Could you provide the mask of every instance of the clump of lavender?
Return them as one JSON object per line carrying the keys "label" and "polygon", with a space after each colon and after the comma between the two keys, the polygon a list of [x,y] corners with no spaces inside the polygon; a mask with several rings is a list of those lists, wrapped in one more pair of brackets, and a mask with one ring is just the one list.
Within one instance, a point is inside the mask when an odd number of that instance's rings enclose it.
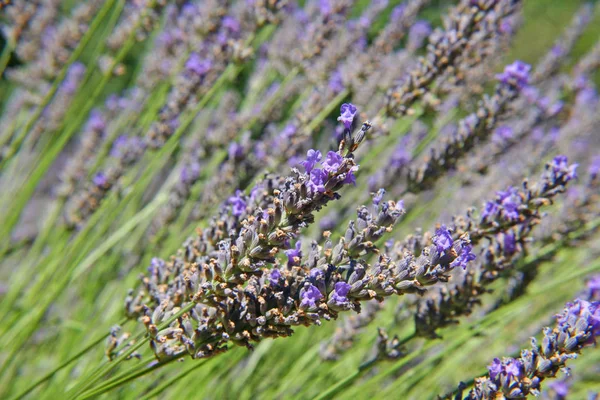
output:
{"label": "clump of lavender", "polygon": [[[547,379],[554,378],[559,370],[564,369],[568,361],[576,358],[582,349],[593,344],[600,333],[600,303],[577,299],[572,303],[567,303],[563,312],[557,315],[557,322],[554,328],[545,328],[543,332],[544,336],[541,343],[532,337],[532,349],[523,350],[520,357],[514,358],[495,359],[488,367],[489,375],[476,379],[474,387],[463,399],[518,398],[523,398],[529,395],[539,395],[542,384]],[[457,399],[463,398],[462,389],[458,389]]]}

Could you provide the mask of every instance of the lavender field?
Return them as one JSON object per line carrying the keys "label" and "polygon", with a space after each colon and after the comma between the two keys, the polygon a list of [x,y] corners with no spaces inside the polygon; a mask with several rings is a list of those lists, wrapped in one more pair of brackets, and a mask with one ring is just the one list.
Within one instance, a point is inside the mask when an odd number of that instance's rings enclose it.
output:
{"label": "lavender field", "polygon": [[0,399],[526,399],[600,399],[600,219],[600,1],[569,0],[0,0]]}

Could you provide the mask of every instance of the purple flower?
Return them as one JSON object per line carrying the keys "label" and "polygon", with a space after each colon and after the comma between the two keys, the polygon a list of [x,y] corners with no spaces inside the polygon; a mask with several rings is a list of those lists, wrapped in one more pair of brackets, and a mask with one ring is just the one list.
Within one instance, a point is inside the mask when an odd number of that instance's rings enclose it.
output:
{"label": "purple flower", "polygon": [[271,272],[269,276],[270,282],[273,285],[277,284],[281,277],[282,276],[280,271],[276,268],[274,268]]}
{"label": "purple flower", "polygon": [[320,151],[311,149],[307,151],[307,157],[305,161],[300,162],[300,164],[304,166],[306,173],[310,174],[312,172],[315,165],[318,162],[322,159],[322,155]]}
{"label": "purple flower", "polygon": [[235,142],[231,142],[229,146],[228,151],[229,158],[232,160],[240,159],[244,154],[244,150],[243,146]]}
{"label": "purple flower", "polygon": [[104,173],[100,172],[93,177],[93,182],[95,186],[102,187],[106,186],[108,183],[107,177],[106,177]]}
{"label": "purple flower", "polygon": [[330,14],[332,10],[331,7],[329,0],[319,0],[319,7],[321,14],[326,15]]}
{"label": "purple flower", "polygon": [[553,381],[549,383],[548,387],[554,391],[557,396],[559,400],[567,397],[569,390],[569,386],[566,381],[562,380],[560,381]]}
{"label": "purple flower", "polygon": [[106,124],[103,116],[101,112],[97,110],[93,110],[90,115],[90,117],[87,124],[88,128],[94,131],[99,132],[104,130],[106,126]]}
{"label": "purple flower", "polygon": [[[301,242],[297,241],[294,249],[289,249],[284,251],[288,258],[288,267],[291,267],[295,265],[298,265],[299,259],[301,259],[302,255],[301,248]],[[297,260],[294,259],[297,258]]]}
{"label": "purple flower", "polygon": [[406,9],[406,4],[401,4],[393,8],[390,18],[391,22],[391,23],[396,24],[402,16],[403,16]]}
{"label": "purple flower", "polygon": [[188,184],[194,182],[199,177],[200,171],[200,166],[196,161],[190,164],[183,167],[180,173],[180,181]]}
{"label": "purple flower", "polygon": [[300,298],[301,300],[300,307],[305,308],[317,308],[317,301],[321,299],[323,296],[318,289],[318,288],[311,284],[307,284],[300,292]]}
{"label": "purple flower", "polygon": [[506,256],[509,256],[515,253],[516,249],[516,241],[514,233],[512,231],[505,234],[504,233],[503,242],[503,251]]}
{"label": "purple flower", "polygon": [[521,61],[515,61],[515,62],[505,67],[504,72],[495,76],[499,81],[505,84],[513,84],[519,89],[526,87],[529,81],[529,73],[531,69],[531,66]]}
{"label": "purple flower", "polygon": [[409,29],[408,42],[408,47],[411,49],[417,49],[422,46],[423,42],[430,34],[432,30],[430,23],[424,20],[419,20],[414,23]]}
{"label": "purple flower", "polygon": [[331,76],[328,82],[328,86],[331,91],[335,93],[339,93],[345,89],[345,84],[344,86],[342,75],[339,71],[340,70],[336,70]]}
{"label": "purple flower", "polygon": [[440,255],[444,255],[446,251],[450,249],[453,244],[453,240],[448,230],[444,224],[438,230],[437,228],[435,235],[432,242],[436,245],[438,253],[440,253]]}
{"label": "purple flower", "polygon": [[331,174],[335,174],[339,169],[343,161],[343,157],[337,153],[330,150],[327,154],[326,159],[322,162],[323,170]]}
{"label": "purple flower", "polygon": [[354,172],[358,170],[358,166],[353,166],[346,174],[346,175],[343,181],[341,182],[344,184],[351,184],[355,186],[356,186],[356,178],[354,174]]}
{"label": "purple flower", "polygon": [[330,294],[331,298],[336,305],[340,305],[348,302],[347,296],[352,286],[345,282],[341,281],[335,284],[334,291]]}
{"label": "purple flower", "polygon": [[518,189],[510,187],[505,191],[501,191],[497,193],[499,197],[500,204],[502,205],[502,214],[505,219],[511,220],[515,220],[519,218],[519,211],[518,209],[521,203],[521,199],[518,194]]}
{"label": "purple flower", "polygon": [[564,312],[556,317],[560,328],[565,327],[570,328],[584,326],[585,331],[588,331],[591,335],[588,343],[594,343],[597,336],[600,335],[600,302],[590,302],[585,300],[577,299],[572,303],[567,303],[567,308],[563,311]]}
{"label": "purple flower", "polygon": [[552,160],[551,165],[552,171],[556,177],[565,174],[566,181],[572,180],[577,178],[576,170],[579,164],[573,164],[569,166],[567,157],[564,155],[558,155]]}
{"label": "purple flower", "polygon": [[506,125],[505,125],[498,127],[494,132],[493,136],[493,140],[499,143],[502,143],[512,138],[513,136],[513,129]]}
{"label": "purple flower", "polygon": [[325,192],[325,185],[327,182],[328,176],[327,172],[321,169],[313,169],[310,174],[310,179],[308,183],[309,187],[315,192],[321,192],[321,193]]}
{"label": "purple flower", "polygon": [[462,246],[462,250],[458,257],[451,263],[451,267],[455,268],[460,266],[465,270],[469,262],[476,259],[476,255],[472,251],[472,246],[469,244]]}
{"label": "purple flower", "polygon": [[523,363],[517,359],[512,359],[511,357],[506,363],[505,367],[505,371],[509,379],[513,379],[511,378],[517,379],[521,377],[522,371]]}
{"label": "purple flower", "polygon": [[376,206],[378,206],[381,202],[386,192],[385,189],[381,188],[380,188],[373,198],[373,204]]}
{"label": "purple flower", "polygon": [[396,147],[391,157],[390,165],[394,168],[399,169],[405,166],[410,162],[411,156],[406,147],[406,143],[402,143]]}
{"label": "purple flower", "polygon": [[498,214],[499,210],[499,208],[496,202],[488,201],[485,205],[484,209],[481,215],[482,218],[494,217]]}
{"label": "purple flower", "polygon": [[337,120],[343,123],[343,124],[346,129],[350,129],[352,125],[354,119],[357,112],[357,108],[353,104],[349,103],[343,103],[340,109],[340,116]]}
{"label": "purple flower", "polygon": [[211,61],[206,59],[202,59],[199,54],[194,52],[190,56],[188,60],[186,61],[185,66],[186,70],[187,70],[201,76],[206,74],[210,69],[212,65]]}
{"label": "purple flower", "polygon": [[317,268],[314,268],[310,270],[309,274],[309,278],[314,282],[315,282],[324,275],[323,271],[321,269]]}
{"label": "purple flower", "polygon": [[239,33],[240,29],[240,25],[238,21],[234,18],[230,16],[224,16],[222,20],[222,24],[225,29],[232,33]]}
{"label": "purple flower", "polygon": [[494,358],[493,362],[487,367],[487,368],[489,372],[490,379],[494,380],[501,374],[503,369],[502,367],[502,363],[499,358]]}
{"label": "purple flower", "polygon": [[246,202],[243,197],[241,190],[237,190],[235,194],[235,196],[231,196],[228,200],[228,202],[232,207],[232,215],[238,217],[243,214],[246,210],[246,206],[247,206]]}
{"label": "purple flower", "polygon": [[600,301],[600,274],[597,274],[593,276],[587,281],[586,286],[589,290],[588,295],[589,300],[594,301]]}

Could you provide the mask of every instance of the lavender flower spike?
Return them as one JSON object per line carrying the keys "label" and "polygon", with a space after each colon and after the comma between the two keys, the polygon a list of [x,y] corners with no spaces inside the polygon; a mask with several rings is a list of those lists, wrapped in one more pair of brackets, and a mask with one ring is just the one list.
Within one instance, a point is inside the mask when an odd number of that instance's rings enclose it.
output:
{"label": "lavender flower spike", "polygon": [[[544,337],[541,343],[532,337],[532,348],[521,351],[521,358],[506,358],[500,361],[497,357],[488,368],[488,375],[475,380],[474,388],[463,398],[467,400],[478,400],[500,398],[524,398],[530,395],[539,396],[543,380],[555,378],[558,371],[565,367],[567,361],[576,357],[583,348],[594,343],[600,334],[600,302],[589,302],[578,298],[572,303],[568,303],[562,313],[557,316],[557,323],[553,329],[547,328],[543,329]],[[462,398],[462,385],[458,395],[454,398]]]}

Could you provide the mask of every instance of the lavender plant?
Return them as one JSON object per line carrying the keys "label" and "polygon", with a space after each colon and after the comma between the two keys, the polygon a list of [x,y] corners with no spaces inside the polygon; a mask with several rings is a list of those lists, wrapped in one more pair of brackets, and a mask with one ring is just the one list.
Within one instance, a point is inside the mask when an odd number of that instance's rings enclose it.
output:
{"label": "lavender plant", "polygon": [[[597,334],[599,193],[598,7],[586,1],[455,0],[447,3],[422,0],[176,0],[90,0],[76,2],[0,0],[0,326],[0,397],[5,398],[270,398],[435,398],[523,398],[534,395],[579,398],[597,391],[598,354],[591,345]],[[552,328],[519,354],[514,351],[548,324],[548,317],[573,297]],[[573,371],[568,379],[553,379],[568,369]],[[487,374],[480,367],[493,359]]]}

